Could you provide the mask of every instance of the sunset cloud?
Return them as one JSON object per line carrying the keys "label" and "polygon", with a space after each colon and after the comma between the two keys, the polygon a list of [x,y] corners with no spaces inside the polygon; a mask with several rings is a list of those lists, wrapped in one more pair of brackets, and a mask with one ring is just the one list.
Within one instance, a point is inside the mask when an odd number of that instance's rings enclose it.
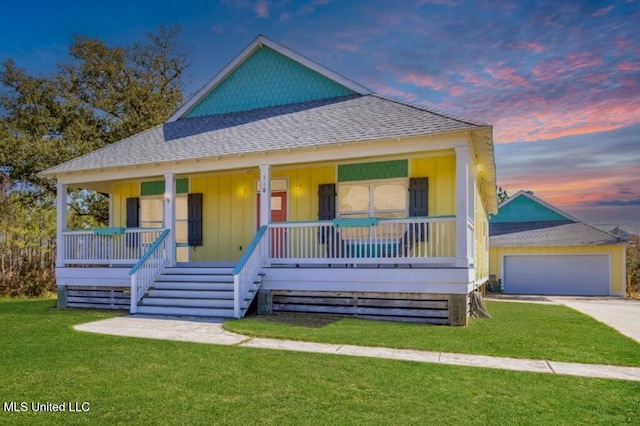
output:
{"label": "sunset cloud", "polygon": [[256,3],[254,7],[254,10],[257,15],[258,16],[262,18],[267,18],[269,17],[269,13],[268,2],[264,1],[261,0]]}
{"label": "sunset cloud", "polygon": [[[510,190],[531,189],[548,201],[588,217],[615,215],[640,219],[640,209],[634,201],[640,197],[639,158],[640,147],[640,39],[638,32],[640,1],[479,0],[408,0],[400,3],[383,0],[355,1],[310,0],[225,0],[189,5],[177,2],[168,12],[149,0],[131,3],[124,14],[105,10],[105,19],[96,21],[95,35],[113,41],[116,33],[123,36],[122,45],[132,43],[132,28],[150,28],[163,22],[179,22],[185,31],[181,44],[193,47],[191,78],[184,92],[194,93],[258,34],[264,34],[301,54],[387,97],[493,125],[498,181]],[[53,28],[14,8],[16,16],[6,21],[4,31],[12,37],[0,38],[0,59],[14,58],[18,65],[36,73],[49,74],[66,55],[69,35],[86,31],[80,24],[95,18],[44,2],[42,14],[57,25]],[[101,22],[114,22],[102,29]],[[214,42],[201,34],[213,35]],[[153,8],[157,13],[143,13]]]}

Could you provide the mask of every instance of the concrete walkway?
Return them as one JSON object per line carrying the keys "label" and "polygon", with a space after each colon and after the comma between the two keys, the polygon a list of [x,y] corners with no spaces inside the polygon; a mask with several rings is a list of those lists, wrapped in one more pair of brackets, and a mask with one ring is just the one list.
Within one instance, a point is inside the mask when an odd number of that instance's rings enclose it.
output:
{"label": "concrete walkway", "polygon": [[224,345],[230,345],[255,348],[365,357],[465,366],[577,376],[640,381],[640,368],[570,363],[540,360],[520,359],[416,350],[315,343],[250,337],[229,332],[223,329],[220,322],[201,320],[190,320],[133,316],[125,316],[77,325],[73,328],[80,331],[112,335]]}

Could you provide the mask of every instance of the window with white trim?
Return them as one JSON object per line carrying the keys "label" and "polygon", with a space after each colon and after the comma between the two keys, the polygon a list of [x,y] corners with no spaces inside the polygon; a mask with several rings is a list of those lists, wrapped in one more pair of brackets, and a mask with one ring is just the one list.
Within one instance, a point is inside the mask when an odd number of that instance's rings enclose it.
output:
{"label": "window with white trim", "polygon": [[[400,179],[390,179],[371,181],[355,181],[338,184],[338,210],[340,218],[361,218],[366,217],[389,218],[402,218],[407,217],[408,199],[408,181],[405,177]],[[372,238],[393,238],[397,237],[390,227],[382,225],[374,226]],[[368,228],[346,228],[345,238],[367,238]]]}
{"label": "window with white trim", "polygon": [[[187,199],[186,194],[176,195],[176,210],[174,226],[176,247],[176,257],[178,262],[184,262],[188,261],[189,254],[188,241],[188,230]],[[164,224],[164,195],[158,196],[146,196],[140,197],[140,227],[145,228],[163,228]]]}
{"label": "window with white trim", "polygon": [[164,196],[145,196],[140,198],[140,228],[163,228],[163,220]]}

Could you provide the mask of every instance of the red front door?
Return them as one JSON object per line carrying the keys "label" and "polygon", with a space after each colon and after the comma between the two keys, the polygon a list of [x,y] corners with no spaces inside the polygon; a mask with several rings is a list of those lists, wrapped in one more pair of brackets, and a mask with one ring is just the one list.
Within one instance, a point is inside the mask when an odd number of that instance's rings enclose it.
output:
{"label": "red front door", "polygon": [[[272,192],[271,197],[271,222],[287,222],[287,192]],[[286,257],[286,233],[285,229],[271,229],[271,257],[278,258]],[[258,193],[257,200],[257,205],[258,229],[260,226],[260,196]]]}

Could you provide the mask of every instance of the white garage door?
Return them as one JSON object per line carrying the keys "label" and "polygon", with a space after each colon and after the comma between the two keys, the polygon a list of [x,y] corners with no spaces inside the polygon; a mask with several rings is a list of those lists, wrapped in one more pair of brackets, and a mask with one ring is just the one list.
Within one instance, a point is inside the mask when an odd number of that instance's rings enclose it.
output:
{"label": "white garage door", "polygon": [[610,267],[609,257],[605,255],[560,255],[556,256],[542,255],[529,255],[525,256],[504,256],[504,267],[503,284],[505,293],[524,294],[574,295],[609,295]]}

